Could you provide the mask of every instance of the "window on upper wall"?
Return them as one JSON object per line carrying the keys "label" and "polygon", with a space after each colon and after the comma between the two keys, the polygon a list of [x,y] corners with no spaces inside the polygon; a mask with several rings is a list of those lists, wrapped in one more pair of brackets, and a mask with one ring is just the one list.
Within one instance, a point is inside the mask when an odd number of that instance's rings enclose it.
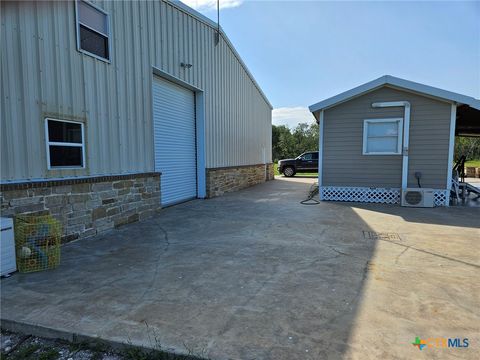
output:
{"label": "window on upper wall", "polygon": [[110,60],[109,41],[110,43],[109,24],[108,13],[90,3],[82,0],[77,0],[76,3],[77,27],[77,44],[78,50],[100,59],[108,61]]}
{"label": "window on upper wall", "polygon": [[402,153],[402,142],[403,122],[403,118],[390,118],[386,119],[370,119],[364,120],[363,137],[363,155],[398,155]]}
{"label": "window on upper wall", "polygon": [[85,168],[84,123],[53,119],[47,118],[45,121],[46,147],[48,169],[67,168]]}

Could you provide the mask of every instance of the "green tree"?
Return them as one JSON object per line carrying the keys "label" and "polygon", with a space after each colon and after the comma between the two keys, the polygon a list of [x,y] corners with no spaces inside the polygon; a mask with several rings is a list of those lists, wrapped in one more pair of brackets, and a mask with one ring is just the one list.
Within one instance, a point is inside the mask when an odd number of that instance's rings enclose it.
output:
{"label": "green tree", "polygon": [[314,123],[310,125],[306,123],[300,123],[292,132],[295,144],[294,152],[297,155],[307,151],[313,151],[318,150],[318,135],[319,137],[318,128],[318,124]]}
{"label": "green tree", "polygon": [[283,125],[279,126],[272,125],[272,155],[275,162],[281,159],[289,158],[293,158],[306,151],[314,151],[318,149],[318,124],[314,123],[313,124],[301,123],[291,130],[287,127]]}
{"label": "green tree", "polygon": [[476,160],[480,159],[480,138],[470,137],[455,137],[455,148],[454,155],[455,161],[457,161],[462,155],[466,155],[467,160]]}
{"label": "green tree", "polygon": [[283,125],[279,126],[272,125],[272,157],[275,162],[283,158],[288,157],[289,152],[289,148],[292,146],[293,142],[289,128]]}

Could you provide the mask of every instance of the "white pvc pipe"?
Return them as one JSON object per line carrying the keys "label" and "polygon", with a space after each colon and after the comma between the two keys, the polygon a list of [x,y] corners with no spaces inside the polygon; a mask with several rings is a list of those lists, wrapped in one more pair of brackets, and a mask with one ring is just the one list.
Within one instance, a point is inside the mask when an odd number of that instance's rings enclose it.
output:
{"label": "white pvc pipe", "polygon": [[[453,159],[454,153],[455,137],[456,119],[457,105],[452,103],[451,108],[450,130],[449,139],[449,153],[448,157],[447,176],[447,180],[446,187],[447,193],[451,191],[452,185],[452,175]],[[445,206],[449,206],[449,202],[447,201]]]}
{"label": "white pvc pipe", "polygon": [[323,180],[323,149],[324,127],[324,110],[320,110],[319,121],[319,145],[318,166],[318,184],[319,196],[319,200],[323,200],[322,182]]}
{"label": "white pvc pipe", "polygon": [[408,101],[396,101],[394,102],[380,102],[372,103],[372,108],[397,107],[404,107],[404,122],[403,137],[403,141],[402,156],[403,154],[402,163],[402,189],[406,189],[408,185],[408,176],[409,144],[409,130],[410,116],[411,106]]}

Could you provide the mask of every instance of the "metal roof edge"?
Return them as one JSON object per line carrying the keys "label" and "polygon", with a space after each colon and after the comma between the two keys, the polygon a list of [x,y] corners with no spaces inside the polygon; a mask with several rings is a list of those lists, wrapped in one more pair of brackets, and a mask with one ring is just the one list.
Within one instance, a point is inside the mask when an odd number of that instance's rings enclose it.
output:
{"label": "metal roof edge", "polygon": [[472,97],[456,93],[422,84],[388,75],[385,75],[381,77],[329,98],[309,106],[309,109],[312,113],[341,103],[385,85],[391,85],[399,88],[434,97],[447,100],[461,104],[465,104],[476,109],[480,110],[480,100],[476,99]]}
{"label": "metal roof edge", "polygon": [[360,94],[362,94],[376,88],[384,85],[386,80],[386,75],[379,78],[356,87],[314,104],[309,106],[309,109],[312,113],[332,106],[342,102],[350,99]]}
{"label": "metal roof edge", "polygon": [[218,24],[206,16],[195,10],[179,0],[164,0],[165,2],[170,4],[176,7],[180,10],[184,11],[197,18],[202,22],[211,27],[215,29],[217,28]]}
{"label": "metal roof edge", "polygon": [[[271,110],[274,108],[263,91],[250,71],[229,39],[222,27],[220,25],[220,32],[226,43],[245,71],[254,85],[260,93],[263,98]],[[183,11],[200,21],[206,25],[216,30],[218,26],[218,24],[204,15],[192,8],[178,0],[163,0],[167,3],[175,7],[179,10]]]}

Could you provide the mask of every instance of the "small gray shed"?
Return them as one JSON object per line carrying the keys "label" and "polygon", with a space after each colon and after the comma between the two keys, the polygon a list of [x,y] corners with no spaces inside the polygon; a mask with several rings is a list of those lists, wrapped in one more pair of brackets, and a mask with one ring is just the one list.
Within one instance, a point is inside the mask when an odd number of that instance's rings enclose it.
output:
{"label": "small gray shed", "polygon": [[402,189],[419,187],[419,183],[415,175],[421,173],[420,186],[433,189],[434,205],[439,206],[448,206],[452,181],[452,170],[455,135],[470,135],[480,133],[480,100],[387,75],[308,107],[319,123],[320,130],[319,151],[319,178],[320,200],[327,200],[388,203],[399,203]]}

